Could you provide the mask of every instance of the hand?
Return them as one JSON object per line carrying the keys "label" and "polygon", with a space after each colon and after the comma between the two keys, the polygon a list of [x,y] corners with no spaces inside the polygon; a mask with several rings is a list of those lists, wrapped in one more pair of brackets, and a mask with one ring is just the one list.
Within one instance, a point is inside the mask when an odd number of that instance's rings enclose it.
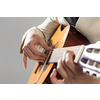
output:
{"label": "hand", "polygon": [[[58,61],[57,70],[55,68],[53,71],[50,76],[51,80],[52,83],[55,84],[100,84],[100,80],[92,77],[88,75],[85,73],[83,73],[82,68],[77,64],[76,64],[73,62],[74,54],[72,51],[66,51],[68,52],[64,53],[63,57]],[[58,70],[59,73],[63,78],[64,79],[57,79],[56,75]]]}
{"label": "hand", "polygon": [[27,67],[27,57],[32,60],[39,61],[40,62],[44,62],[45,58],[46,58],[46,54],[43,53],[38,51],[35,46],[37,45],[41,45],[45,50],[50,50],[51,49],[45,42],[42,37],[37,34],[34,30],[31,30],[27,35],[26,39],[25,40],[24,45],[22,49],[23,49],[23,57],[24,69],[28,68]]}

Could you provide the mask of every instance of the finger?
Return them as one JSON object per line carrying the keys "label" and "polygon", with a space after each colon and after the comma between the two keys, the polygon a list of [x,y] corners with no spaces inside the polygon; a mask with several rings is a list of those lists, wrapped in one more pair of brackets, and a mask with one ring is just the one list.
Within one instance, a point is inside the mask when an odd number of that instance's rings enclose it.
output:
{"label": "finger", "polygon": [[57,71],[58,70],[54,69],[50,76],[51,82],[54,84],[65,84],[65,81],[63,80],[59,80],[56,78],[57,72]]}
{"label": "finger", "polygon": [[65,79],[68,79],[68,75],[64,68],[62,63],[62,59],[59,59],[57,66],[57,70],[61,76]]}
{"label": "finger", "polygon": [[43,39],[42,37],[40,42],[39,42],[42,47],[46,50],[51,50],[52,48],[47,45]]}
{"label": "finger", "polygon": [[[70,51],[67,51],[63,54],[63,57],[62,57],[62,63],[68,75],[68,77],[72,77],[74,74],[70,67],[72,67],[73,64],[73,61],[72,62],[71,56],[74,53]],[[71,66],[69,67],[69,66]]]}
{"label": "finger", "polygon": [[[68,71],[68,75],[70,75],[70,77],[79,73],[83,70],[81,70],[82,68],[78,66],[76,66],[78,65],[74,63],[73,59],[75,55],[74,52],[70,51],[67,51],[65,57],[65,63],[63,63],[64,65],[64,67],[67,71],[69,69],[71,71]],[[66,66],[67,66],[67,67],[66,68]]]}
{"label": "finger", "polygon": [[24,69],[28,68],[27,67],[27,57],[24,51],[23,53],[23,59]]}
{"label": "finger", "polygon": [[35,46],[35,45],[30,46],[32,45],[27,45],[23,47],[23,49],[27,54],[30,59],[31,54],[30,56],[29,52],[31,51],[35,56],[41,56],[46,58],[47,56],[47,55],[43,53],[38,51]]}
{"label": "finger", "polygon": [[29,47],[30,51],[34,53],[34,55],[38,56],[47,57],[47,55],[42,52],[38,51],[35,46],[34,44],[32,47]]}
{"label": "finger", "polygon": [[44,57],[39,56],[35,56],[30,50],[31,49],[25,48],[23,48],[24,52],[25,52],[29,59],[39,61],[43,62],[46,58]]}
{"label": "finger", "polygon": [[57,84],[58,81],[56,77],[57,73],[56,69],[54,69],[50,76],[51,81],[53,84]]}

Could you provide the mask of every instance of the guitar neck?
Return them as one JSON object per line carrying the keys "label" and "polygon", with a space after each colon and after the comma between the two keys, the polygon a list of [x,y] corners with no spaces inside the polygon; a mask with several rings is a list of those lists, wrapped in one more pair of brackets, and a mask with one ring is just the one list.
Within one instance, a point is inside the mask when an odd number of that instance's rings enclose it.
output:
{"label": "guitar neck", "polygon": [[71,51],[73,51],[75,53],[75,57],[74,62],[77,63],[78,63],[79,58],[80,58],[82,53],[84,50],[85,46],[84,45],[80,45],[78,46],[66,47],[62,48],[58,48],[53,50],[49,60],[48,63],[57,63],[60,58],[62,57],[64,52],[68,50]]}

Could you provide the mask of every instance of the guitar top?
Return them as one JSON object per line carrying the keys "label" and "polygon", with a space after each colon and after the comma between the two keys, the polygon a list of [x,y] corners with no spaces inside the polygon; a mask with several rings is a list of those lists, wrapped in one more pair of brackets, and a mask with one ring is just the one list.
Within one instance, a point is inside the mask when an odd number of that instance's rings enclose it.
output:
{"label": "guitar top", "polygon": [[[85,45],[87,45],[91,43],[80,33],[73,27],[70,27],[69,25],[64,28],[62,31],[61,26],[62,25],[60,25],[50,40],[48,44],[50,44],[48,45],[54,49],[55,48],[59,48],[73,46],[80,45],[84,44]],[[51,51],[45,51],[45,52],[48,56],[45,62],[43,63],[39,63],[37,62],[35,66],[29,79],[28,84],[42,84],[43,82],[50,83],[51,83],[50,78],[50,73],[52,72],[53,68],[56,68],[56,64],[53,63],[49,64],[48,63],[49,58],[51,54]],[[61,78],[61,77],[58,72],[57,77],[57,78]]]}
{"label": "guitar top", "polygon": [[[79,45],[89,45],[91,43],[87,40],[87,38],[85,37],[79,32],[74,27],[70,26],[70,30],[69,30],[69,33],[67,39],[66,40],[63,47],[72,47],[72,46],[79,46]],[[50,75],[54,68],[56,68],[57,65],[56,63],[53,66],[49,74],[48,74],[48,77],[46,78],[45,82],[49,84],[51,84]],[[59,79],[62,78],[59,73],[57,73],[57,77]],[[74,47],[75,48],[75,47]],[[74,50],[75,50],[75,49]]]}

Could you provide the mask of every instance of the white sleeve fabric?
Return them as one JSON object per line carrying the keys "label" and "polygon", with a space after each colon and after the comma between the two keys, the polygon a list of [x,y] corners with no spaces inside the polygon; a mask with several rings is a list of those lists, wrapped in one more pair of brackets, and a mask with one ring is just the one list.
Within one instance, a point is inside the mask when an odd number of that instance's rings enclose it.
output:
{"label": "white sleeve fabric", "polygon": [[100,17],[80,17],[77,22],[75,27],[79,32],[80,30],[80,33],[84,35],[91,43],[97,43],[95,42],[100,41]]}
{"label": "white sleeve fabric", "polygon": [[69,24],[68,23],[63,17],[50,17],[46,19],[42,24],[37,27],[42,33],[43,35],[44,33],[46,43],[48,40],[52,35],[53,34],[54,34],[55,29],[60,25],[58,24],[65,25],[65,26]]}

